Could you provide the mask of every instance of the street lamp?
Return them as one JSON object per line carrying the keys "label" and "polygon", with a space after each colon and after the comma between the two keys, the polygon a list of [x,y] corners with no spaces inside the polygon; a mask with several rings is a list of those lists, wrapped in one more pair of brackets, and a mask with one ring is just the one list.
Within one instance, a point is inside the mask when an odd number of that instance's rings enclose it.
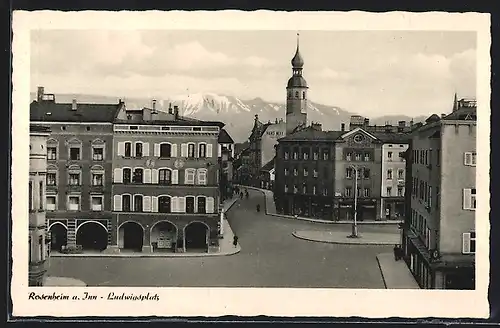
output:
{"label": "street lamp", "polygon": [[357,219],[357,202],[358,194],[357,196],[358,188],[358,168],[352,165],[349,167],[354,171],[355,177],[354,199],[354,218],[352,228],[352,234],[347,237],[354,238],[358,238]]}

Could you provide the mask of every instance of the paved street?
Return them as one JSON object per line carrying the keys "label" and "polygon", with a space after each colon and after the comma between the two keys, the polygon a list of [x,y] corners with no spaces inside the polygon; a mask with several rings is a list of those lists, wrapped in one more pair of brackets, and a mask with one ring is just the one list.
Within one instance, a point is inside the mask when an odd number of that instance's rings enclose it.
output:
{"label": "paved street", "polygon": [[[236,255],[216,257],[186,258],[51,258],[51,267],[48,273],[53,276],[78,278],[84,281],[90,286],[161,286],[204,287],[319,287],[372,288],[385,288],[375,255],[386,252],[392,252],[392,246],[339,245],[305,241],[292,236],[292,232],[298,230],[321,230],[326,228],[324,225],[275,217],[255,212],[257,202],[263,205],[264,199],[261,192],[251,191],[251,199],[238,202],[228,213],[228,218],[233,230],[238,236],[242,251]],[[397,232],[394,226],[359,226],[360,232]],[[329,225],[327,229],[336,229],[349,233],[349,225]]]}

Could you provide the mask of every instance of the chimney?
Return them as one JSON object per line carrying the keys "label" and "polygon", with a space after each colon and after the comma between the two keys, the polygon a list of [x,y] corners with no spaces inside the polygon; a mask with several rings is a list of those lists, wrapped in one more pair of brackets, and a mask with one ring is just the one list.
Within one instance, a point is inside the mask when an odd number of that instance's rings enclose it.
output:
{"label": "chimney", "polygon": [[169,114],[173,114],[172,104],[170,103],[169,102],[169,107],[168,112]]}
{"label": "chimney", "polygon": [[412,118],[410,121],[410,126],[411,128],[414,124],[414,122]]}
{"label": "chimney", "polygon": [[44,87],[43,86],[39,86],[37,92],[37,101],[40,102],[43,100],[44,91]]}
{"label": "chimney", "polygon": [[156,101],[154,98],[152,101],[152,114],[156,114],[157,113],[156,108]]}
{"label": "chimney", "polygon": [[364,127],[370,126],[369,125],[369,119],[368,118],[364,118]]}
{"label": "chimney", "polygon": [[399,127],[405,127],[406,126],[406,122],[404,121],[399,121],[398,124]]}
{"label": "chimney", "polygon": [[174,115],[176,121],[179,117],[179,110],[177,105],[174,105]]}
{"label": "chimney", "polygon": [[77,101],[74,97],[72,101],[72,105],[71,109],[72,111],[76,111],[77,109]]}
{"label": "chimney", "polygon": [[275,124],[278,124],[278,119],[276,117],[275,122]]}
{"label": "chimney", "polygon": [[345,123],[341,123],[341,131],[344,132],[345,130]]}
{"label": "chimney", "polygon": [[442,113],[441,116],[441,118],[443,118],[447,116],[447,114]]}

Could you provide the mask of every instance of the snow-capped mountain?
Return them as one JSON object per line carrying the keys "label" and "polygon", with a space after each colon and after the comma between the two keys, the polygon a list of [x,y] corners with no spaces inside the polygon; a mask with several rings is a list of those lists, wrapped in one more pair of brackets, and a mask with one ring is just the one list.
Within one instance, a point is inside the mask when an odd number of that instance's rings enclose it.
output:
{"label": "snow-capped mountain", "polygon": [[[261,122],[273,122],[285,117],[285,103],[270,102],[259,98],[247,100],[231,96],[221,95],[213,93],[197,93],[193,94],[179,95],[156,100],[158,110],[167,111],[170,105],[179,107],[180,115],[206,120],[215,120],[224,122],[227,130],[236,142],[242,142],[248,139],[256,114]],[[351,115],[355,114],[338,107],[318,104],[313,102],[308,102],[308,121],[313,122],[320,122],[325,130],[339,130],[341,123],[348,123]],[[75,98],[82,103],[117,103],[120,97],[102,96],[78,94],[56,94],[56,102],[69,103]],[[138,98],[122,98],[129,109],[147,107],[151,107],[152,99]],[[394,124],[399,120],[409,121],[411,119],[404,116],[391,116],[389,120]],[[370,124],[384,124],[387,120],[385,116],[371,120]],[[31,100],[36,99],[36,93],[31,93]],[[415,122],[420,121],[415,118]]]}

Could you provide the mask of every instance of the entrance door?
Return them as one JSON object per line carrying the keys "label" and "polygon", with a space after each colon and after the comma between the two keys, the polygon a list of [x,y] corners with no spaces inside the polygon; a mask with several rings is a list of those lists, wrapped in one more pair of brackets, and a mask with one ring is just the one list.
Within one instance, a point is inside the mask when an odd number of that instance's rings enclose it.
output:
{"label": "entrance door", "polygon": [[209,229],[207,225],[203,223],[199,222],[191,222],[185,229],[185,244],[186,250],[199,250],[208,251],[208,239]]}
{"label": "entrance door", "polygon": [[51,226],[49,230],[51,235],[51,243],[50,247],[51,251],[61,251],[62,247],[67,245],[67,231],[66,227],[61,224],[57,223]]}
{"label": "entrance door", "polygon": [[142,252],[143,242],[143,236],[144,234],[142,226],[135,222],[127,222],[120,227],[120,231],[123,235],[123,247],[124,249],[138,252]]}

